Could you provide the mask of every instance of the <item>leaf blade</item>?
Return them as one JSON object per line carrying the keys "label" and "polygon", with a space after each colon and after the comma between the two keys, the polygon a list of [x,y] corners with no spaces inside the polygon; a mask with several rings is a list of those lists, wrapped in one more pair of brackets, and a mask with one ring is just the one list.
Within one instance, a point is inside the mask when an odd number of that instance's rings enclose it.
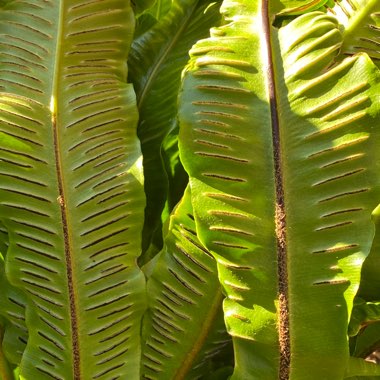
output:
{"label": "leaf blade", "polygon": [[[359,55],[332,67],[342,42],[336,19],[318,12],[301,16],[279,31],[279,43],[275,28],[269,27],[270,43],[251,26],[269,21],[261,19],[259,5],[243,2],[223,3],[229,24],[216,30],[209,40],[199,42],[192,51],[192,59],[188,67],[181,98],[180,119],[181,124],[180,147],[185,169],[189,172],[196,223],[201,242],[215,255],[228,299],[225,303],[226,321],[237,310],[242,322],[231,324],[229,330],[234,337],[236,366],[233,378],[299,378],[332,379],[343,378],[348,358],[347,333],[348,318],[359,282],[361,264],[368,253],[373,232],[370,214],[375,205],[379,190],[378,175],[369,155],[377,162],[376,125],[379,116],[376,95],[379,72],[367,55]],[[286,219],[283,225],[281,213],[276,215],[276,193],[280,187],[276,181],[282,182]],[[282,280],[288,288],[288,326],[280,307]],[[282,244],[278,228],[286,232],[286,258],[284,271],[275,238]],[[271,358],[279,356],[279,345],[283,351],[284,365],[281,369]],[[279,136],[273,138],[272,131],[276,112],[280,127]],[[284,320],[284,331],[289,327],[289,340],[276,327]],[[275,166],[276,159],[280,161],[283,179],[279,178]],[[309,329],[307,345],[301,330],[305,323]],[[327,354],[321,359],[327,367],[319,365],[314,358],[321,356],[321,351]],[[255,359],[242,359],[248,350]],[[238,267],[247,269],[249,276],[237,271]],[[352,233],[354,227],[362,232],[360,237]],[[253,293],[253,289],[263,289],[261,296]],[[259,343],[264,346],[254,350],[254,345]],[[273,78],[266,73],[274,69]],[[347,207],[350,200],[355,207]],[[276,273],[273,263],[279,265]]]}
{"label": "leaf blade", "polygon": [[[135,261],[139,253],[144,201],[141,167],[141,155],[136,132],[137,115],[134,95],[131,85],[127,85],[125,61],[133,33],[134,21],[129,1],[110,1],[94,4],[61,1],[58,8],[50,2],[41,1],[34,4],[11,4],[2,15],[2,23],[8,27],[1,41],[2,59],[7,66],[17,67],[1,77],[2,135],[1,157],[7,163],[2,167],[1,202],[2,221],[9,234],[9,249],[6,256],[6,268],[8,279],[28,296],[26,319],[28,327],[32,327],[21,365],[21,377],[56,379],[114,376],[138,376],[138,368],[133,364],[140,354],[139,330],[144,305],[145,280]],[[21,72],[22,65],[33,77]]]}

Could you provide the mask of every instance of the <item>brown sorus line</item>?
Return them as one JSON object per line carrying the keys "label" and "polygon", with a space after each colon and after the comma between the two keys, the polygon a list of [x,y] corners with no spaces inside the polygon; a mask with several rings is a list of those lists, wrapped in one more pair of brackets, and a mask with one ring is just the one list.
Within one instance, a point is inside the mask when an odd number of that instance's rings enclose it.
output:
{"label": "brown sorus line", "polygon": [[61,161],[59,149],[59,144],[58,129],[55,111],[55,109],[52,114],[52,123],[54,134],[54,144],[56,168],[58,187],[59,195],[58,199],[61,213],[62,226],[64,239],[64,246],[66,265],[66,270],[69,298],[69,304],[71,329],[73,368],[73,380],[80,380],[80,360],[79,343],[78,330],[77,317],[76,302],[74,292],[72,255],[69,236],[66,205],[61,167]]}
{"label": "brown sorus line", "polygon": [[283,184],[283,176],[281,164],[280,142],[280,130],[276,92],[276,88],[271,43],[269,8],[269,0],[263,0],[261,12],[262,18],[262,24],[267,51],[267,58],[268,92],[270,105],[272,133],[275,179],[276,198],[275,221],[277,248],[278,282],[278,328],[280,353],[279,374],[279,380],[288,380],[290,372],[290,359],[291,361],[290,348],[289,315],[288,298],[287,248],[286,243],[286,221],[285,204]]}

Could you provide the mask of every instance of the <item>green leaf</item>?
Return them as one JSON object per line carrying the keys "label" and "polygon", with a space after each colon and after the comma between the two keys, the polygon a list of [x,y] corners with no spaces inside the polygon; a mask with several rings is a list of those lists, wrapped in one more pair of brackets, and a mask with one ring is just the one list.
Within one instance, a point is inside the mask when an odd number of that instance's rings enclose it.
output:
{"label": "green leaf", "polygon": [[7,361],[3,352],[3,346],[2,348],[3,338],[3,334],[4,332],[2,327],[0,323],[0,378],[3,380],[13,380],[14,378],[10,367],[8,362]]}
{"label": "green leaf", "polygon": [[378,99],[380,72],[367,55],[362,54],[346,59],[339,65],[333,65],[343,42],[337,19],[319,12],[312,12],[297,18],[279,31],[271,26],[272,14],[278,3],[241,0],[223,2],[227,25],[212,30],[211,37],[196,44],[192,51],[180,98],[180,147],[182,163],[189,174],[196,227],[200,241],[217,258],[220,281],[227,296],[224,305],[227,327],[234,340],[235,356],[235,370],[231,379],[289,379],[335,380],[344,378],[349,356],[347,330],[354,297],[359,285],[361,265],[369,252],[374,230],[370,216],[379,199],[379,125],[380,117]]}
{"label": "green leaf", "polygon": [[143,12],[151,7],[156,3],[154,2],[160,1],[158,0],[131,0],[132,5],[136,14],[139,14]]}
{"label": "green leaf", "polygon": [[214,260],[208,251],[204,249],[197,239],[190,200],[190,193],[188,189],[181,202],[171,216],[169,231],[165,239],[165,245],[163,250],[155,260],[154,269],[148,280],[149,308],[144,318],[143,329],[143,336],[144,340],[142,366],[142,376],[146,378],[163,379],[195,379],[210,372],[207,365],[210,359],[230,342],[223,326],[222,297]]}
{"label": "green leaf", "polygon": [[341,48],[341,54],[345,56],[363,52],[367,53],[373,60],[375,64],[379,67],[380,63],[380,53],[379,49],[380,39],[380,2],[377,0],[337,0],[332,8],[329,9],[329,13],[337,18],[341,26],[343,35],[343,42]]}
{"label": "green leaf", "polygon": [[134,36],[134,38],[138,38],[140,36],[145,33],[157,23],[157,21],[152,15],[148,13],[145,13],[136,19],[136,26]]}
{"label": "green leaf", "polygon": [[165,209],[162,215],[162,221],[165,221],[169,216],[171,212],[180,200],[188,183],[188,176],[182,165],[179,155],[178,144],[178,137],[179,129],[177,124],[174,130],[172,130],[163,141],[162,150],[162,155],[165,165],[168,181],[168,191]]}
{"label": "green leaf", "polygon": [[360,331],[356,337],[354,349],[353,356],[362,358],[366,358],[370,355],[375,351],[380,349],[380,322],[375,322],[368,325]]}
{"label": "green leaf", "polygon": [[[25,321],[26,307],[27,302],[24,294],[18,289],[12,286],[7,279],[5,271],[4,259],[0,253],[0,323],[3,327],[2,346],[3,353],[9,363],[20,365],[21,360],[28,338],[28,333]],[[9,245],[8,236],[4,227],[0,225],[0,234],[1,238],[0,242],[1,250],[6,255]]]}
{"label": "green leaf", "polygon": [[147,195],[147,206],[145,214],[145,220],[143,244],[143,253],[147,250],[152,240],[157,250],[161,249],[162,245],[161,226],[161,216],[166,200],[168,189],[168,181],[163,160],[161,156],[161,149],[164,138],[176,125],[177,97],[181,76],[181,72],[188,59],[188,50],[198,39],[206,36],[210,27],[216,23],[220,17],[216,5],[208,8],[210,1],[200,0],[175,0],[169,13],[165,17],[146,33],[135,39],[129,59],[130,69],[130,79],[134,84],[137,96],[138,109],[140,114],[138,132],[141,142],[144,159],[145,188]]}
{"label": "green leaf", "polygon": [[358,296],[367,301],[380,301],[380,206],[378,206],[372,214],[376,229],[375,235],[369,256],[368,256],[363,265],[362,272],[362,278],[360,286],[358,293]]}
{"label": "green leaf", "polygon": [[29,379],[139,378],[139,368],[135,364],[140,358],[140,323],[145,303],[145,279],[135,262],[140,252],[143,219],[144,197],[141,168],[141,154],[136,134],[137,114],[135,98],[132,86],[126,83],[127,72],[125,63],[133,35],[134,18],[129,0],[109,0],[94,2],[62,1],[54,3],[42,0],[31,2],[9,2],[0,13],[2,32],[0,39],[1,85],[0,102],[0,219],[9,236],[9,246],[5,259],[5,271],[8,281],[27,297],[26,322],[29,332],[28,342],[22,358],[20,376]]}
{"label": "green leaf", "polygon": [[364,327],[366,324],[378,321],[380,321],[380,302],[366,302],[358,297],[355,302],[351,317],[349,328],[349,335],[352,336],[357,335],[360,329]]}
{"label": "green leaf", "polygon": [[3,328],[4,332],[3,337],[3,353],[9,362],[16,365],[20,365],[21,361],[26,345],[28,338],[28,331],[25,323],[26,307],[26,298],[20,290],[10,285],[5,276],[4,270],[0,269],[0,287],[1,291],[0,298],[0,315],[3,320]]}
{"label": "green leaf", "polygon": [[380,376],[380,365],[377,365],[373,363],[368,362],[362,359],[356,358],[350,358],[348,365],[348,366],[345,379],[351,378],[354,376]]}
{"label": "green leaf", "polygon": [[154,16],[157,20],[160,20],[167,15],[172,5],[173,1],[174,0],[156,0],[154,6],[149,9],[149,13]]}
{"label": "green leaf", "polygon": [[280,3],[282,10],[277,14],[282,15],[296,15],[301,14],[318,9],[330,0],[277,0],[272,3]]}

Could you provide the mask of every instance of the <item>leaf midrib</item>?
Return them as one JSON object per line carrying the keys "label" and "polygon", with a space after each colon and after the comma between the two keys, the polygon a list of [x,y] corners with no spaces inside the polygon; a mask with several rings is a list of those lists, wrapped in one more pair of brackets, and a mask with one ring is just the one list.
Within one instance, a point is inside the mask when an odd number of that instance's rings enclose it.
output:
{"label": "leaf midrib", "polygon": [[[141,95],[137,94],[137,105],[139,110],[141,110],[143,106],[145,99],[149,94],[151,88],[155,81],[163,62],[164,62],[178,41],[183,32],[187,27],[196,8],[198,4],[198,0],[192,7],[181,26],[178,30],[173,37],[170,42],[158,57],[155,63],[152,68],[151,72],[141,91]],[[159,24],[162,25],[162,23]]]}
{"label": "leaf midrib", "polygon": [[266,51],[266,60],[267,86],[269,101],[271,119],[273,152],[275,183],[276,200],[275,211],[275,231],[277,247],[278,298],[278,329],[280,354],[279,363],[279,380],[288,380],[290,375],[290,343],[289,320],[288,279],[287,258],[285,197],[284,194],[281,149],[280,126],[278,109],[275,73],[271,37],[271,26],[269,10],[269,0],[262,0],[262,7],[261,11],[262,19],[262,26]]}
{"label": "leaf midrib", "polygon": [[219,308],[224,298],[220,288],[219,288],[210,307],[209,312],[206,318],[202,324],[202,328],[197,337],[190,352],[186,355],[183,361],[179,366],[177,371],[172,378],[176,380],[181,380],[185,379],[189,372],[192,368],[195,360],[202,349],[208,337],[216,319],[220,312]]}
{"label": "leaf midrib", "polygon": [[66,199],[64,177],[62,167],[62,153],[60,149],[60,138],[59,127],[57,119],[57,100],[59,96],[61,69],[62,41],[64,37],[64,16],[65,12],[64,5],[64,0],[60,0],[58,13],[57,28],[53,69],[50,110],[51,112],[51,118],[53,133],[53,138],[58,190],[59,196],[57,200],[60,208],[61,216],[63,240],[64,240],[64,252],[66,264],[66,271],[69,302],[70,324],[72,347],[72,357],[73,379],[78,380],[81,378],[80,371],[80,357],[79,342],[77,302],[74,291],[75,277],[73,262],[73,255],[70,236],[71,232],[69,228],[68,214],[66,204]]}

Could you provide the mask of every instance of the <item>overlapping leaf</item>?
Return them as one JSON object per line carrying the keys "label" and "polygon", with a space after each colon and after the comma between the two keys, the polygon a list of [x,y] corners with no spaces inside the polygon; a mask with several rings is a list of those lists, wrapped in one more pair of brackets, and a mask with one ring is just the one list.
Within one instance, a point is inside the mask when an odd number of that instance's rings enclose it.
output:
{"label": "overlapping leaf", "polygon": [[[227,295],[224,306],[228,329],[234,338],[236,368],[232,379],[343,379],[349,370],[358,371],[356,364],[348,364],[347,327],[354,297],[359,285],[361,264],[369,252],[374,230],[370,216],[379,199],[379,128],[379,70],[365,54],[356,55],[335,66],[335,59],[343,43],[337,20],[318,11],[297,18],[278,32],[271,25],[273,8],[266,1],[224,1],[223,8],[229,25],[213,30],[210,39],[201,41],[193,48],[181,97],[181,157],[190,176],[194,213],[199,239],[216,258],[221,281]],[[272,357],[281,357],[278,363]]]}
{"label": "overlapping leaf", "polygon": [[165,17],[146,33],[140,36],[134,41],[129,59],[131,69],[130,78],[134,84],[136,92],[140,116],[138,133],[141,140],[144,157],[144,171],[146,179],[145,186],[147,197],[146,221],[144,231],[143,251],[147,250],[152,240],[152,236],[156,232],[154,243],[156,250],[162,247],[161,220],[161,214],[165,204],[168,190],[168,180],[161,154],[161,146],[164,138],[175,125],[177,109],[177,96],[180,83],[181,72],[188,59],[188,50],[198,39],[206,36],[210,27],[218,22],[220,17],[216,4],[205,13],[205,10],[211,2],[206,0],[175,0],[170,11]]}
{"label": "overlapping leaf", "polygon": [[[0,346],[0,376],[2,380],[13,380],[14,378],[11,369],[7,360],[3,352],[3,348],[4,347]],[[0,326],[0,343],[3,339],[3,329],[1,325]]]}
{"label": "overlapping leaf", "polygon": [[189,189],[185,194],[180,204],[171,217],[168,235],[166,236],[164,249],[155,260],[154,270],[148,280],[149,308],[144,318],[143,331],[144,339],[142,365],[142,375],[144,379],[194,379],[209,373],[210,369],[211,358],[219,353],[229,342],[223,323],[223,317],[221,308],[222,296],[216,270],[216,264],[209,252],[202,247],[197,238],[190,200],[190,194]]}
{"label": "overlapping leaf", "polygon": [[375,64],[379,67],[380,63],[380,4],[378,0],[337,0],[332,8],[328,8],[328,13],[334,16],[339,22],[342,27],[343,37],[341,52],[344,55],[351,55],[356,53],[365,52],[372,58]]}
{"label": "overlapping leaf", "polygon": [[148,11],[148,13],[152,15],[156,20],[160,20],[167,15],[170,9],[172,4],[172,0],[156,0],[155,4]]}

